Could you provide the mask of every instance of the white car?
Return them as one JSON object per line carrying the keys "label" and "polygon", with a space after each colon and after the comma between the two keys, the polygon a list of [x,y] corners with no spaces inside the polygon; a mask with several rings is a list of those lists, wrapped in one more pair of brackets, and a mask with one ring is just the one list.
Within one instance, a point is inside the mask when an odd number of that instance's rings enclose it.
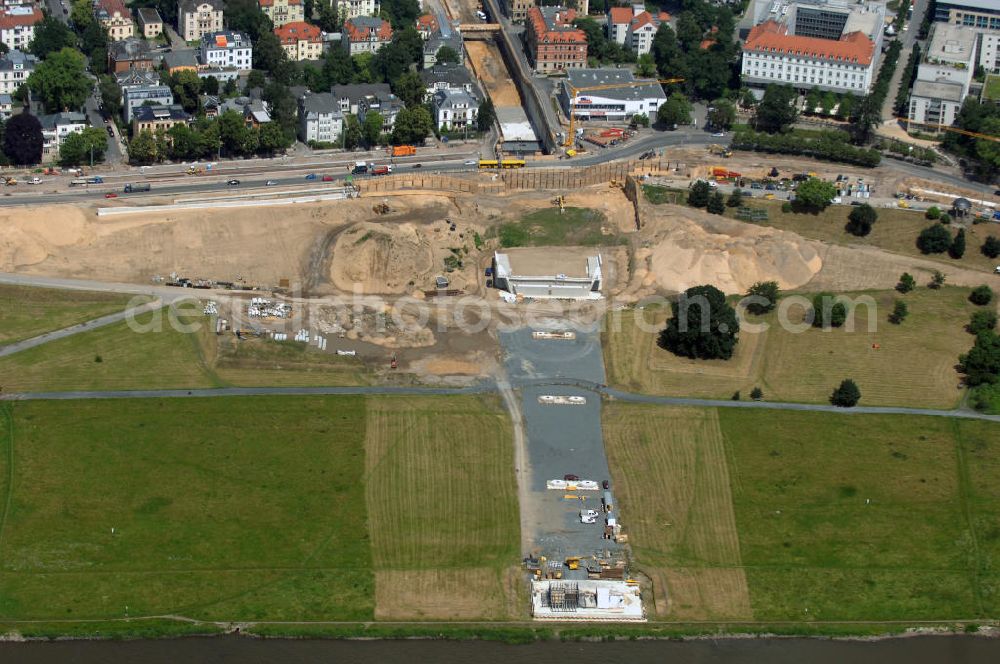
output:
{"label": "white car", "polygon": [[478,165],[478,164],[477,160],[469,159],[471,160],[466,160],[463,165],[469,166],[473,166]]}
{"label": "white car", "polygon": [[714,137],[723,137],[726,135],[725,132],[716,132],[711,134],[713,138]]}
{"label": "white car", "polygon": [[275,180],[268,180],[265,182],[265,186],[275,186],[279,183]]}
{"label": "white car", "polygon": [[717,188],[718,186],[718,184],[714,181],[708,181],[708,184],[710,188]]}
{"label": "white car", "polygon": [[585,509],[580,511],[580,517],[581,523],[588,524],[592,524],[596,523],[598,518],[599,514],[596,510],[589,509]]}
{"label": "white car", "polygon": [[41,178],[35,176],[27,180],[27,184],[32,185],[38,185],[42,184],[42,182]]}
{"label": "white car", "polygon": [[1000,265],[999,265],[995,267],[995,272],[996,274],[1000,274]]}

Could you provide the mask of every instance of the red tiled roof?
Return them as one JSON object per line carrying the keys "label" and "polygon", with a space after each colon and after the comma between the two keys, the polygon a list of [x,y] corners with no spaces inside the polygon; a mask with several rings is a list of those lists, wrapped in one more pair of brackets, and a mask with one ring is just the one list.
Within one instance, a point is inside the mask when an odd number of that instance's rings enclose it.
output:
{"label": "red tiled roof", "polygon": [[416,19],[416,26],[418,30],[422,28],[427,30],[436,31],[438,28],[438,23],[436,17],[432,14],[427,13],[420,16]]}
{"label": "red tiled roof", "polygon": [[[368,41],[371,31],[367,26],[357,24],[354,19],[350,19],[344,23],[344,30],[347,34],[349,41]],[[389,41],[392,37],[392,29],[389,23],[384,20],[379,20],[379,26],[375,35],[379,41]]]}
{"label": "red tiled roof", "polygon": [[98,0],[96,4],[98,8],[102,9],[107,12],[109,16],[113,16],[116,12],[123,17],[130,16],[130,13],[123,0]]}
{"label": "red tiled roof", "polygon": [[303,40],[314,42],[321,42],[321,30],[316,26],[310,24],[304,21],[296,21],[272,30],[282,44],[287,44],[291,45]]}
{"label": "red tiled roof", "polygon": [[612,7],[609,12],[610,16],[610,22],[613,24],[628,24],[632,20],[633,14],[631,7]]}
{"label": "red tiled roof", "polygon": [[41,11],[36,8],[29,14],[16,14],[12,15],[5,12],[0,15],[0,29],[11,29],[17,27],[22,27],[34,25],[42,21],[44,17]]}
{"label": "red tiled roof", "polygon": [[772,20],[768,20],[754,27],[751,31],[743,47],[744,51],[768,52],[794,56],[803,56],[827,60],[847,62],[869,66],[874,57],[874,44],[867,36],[860,32],[853,32],[842,36],[840,40],[832,40],[791,35],[787,35],[787,27]]}
{"label": "red tiled roof", "polygon": [[[566,28],[555,30],[549,30],[543,14],[537,6],[529,9],[527,19],[531,23],[532,31],[537,41],[549,43],[566,43],[587,44],[585,33],[581,29]],[[560,15],[560,20],[556,23],[561,26],[570,26],[575,16],[575,11],[571,9]]]}

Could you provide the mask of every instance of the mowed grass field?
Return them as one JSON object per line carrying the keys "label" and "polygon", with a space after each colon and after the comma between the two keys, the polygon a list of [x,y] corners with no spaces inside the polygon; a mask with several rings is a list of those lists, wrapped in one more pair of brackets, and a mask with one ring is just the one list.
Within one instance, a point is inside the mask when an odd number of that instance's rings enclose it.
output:
{"label": "mowed grass field", "polygon": [[376,617],[398,619],[500,619],[523,616],[527,606],[517,604],[517,587],[521,583],[513,566],[518,559],[520,539],[510,420],[494,398],[387,397],[369,403],[366,430],[366,496],[372,535],[376,589]]}
{"label": "mowed grass field", "polygon": [[509,615],[513,595],[507,571],[516,564],[519,536],[509,427],[496,403],[472,398],[432,397],[417,399],[336,396],[26,402],[0,403],[0,621],[109,619],[156,615],[177,615],[206,620],[255,621],[367,620],[394,615],[443,618]]}
{"label": "mowed grass field", "polygon": [[120,294],[83,291],[73,291],[6,285],[0,285],[0,345],[4,345],[77,324],[125,309],[132,297]]}
{"label": "mowed grass field", "polygon": [[502,247],[575,246],[602,246],[620,244],[620,238],[613,224],[609,226],[603,212],[587,208],[568,207],[561,213],[557,207],[535,211],[526,215],[519,221],[502,224],[497,232]]}
{"label": "mowed grass field", "polygon": [[[989,235],[1000,238],[1000,228],[995,223],[969,224],[966,233],[967,250],[961,259],[951,259],[946,253],[923,255],[915,244],[921,230],[937,222],[926,219],[923,212],[894,208],[877,208],[878,218],[869,236],[857,237],[846,232],[845,227],[851,206],[833,205],[818,214],[785,213],[781,211],[781,201],[768,201],[756,198],[747,205],[767,209],[770,218],[760,224],[795,232],[805,237],[845,245],[864,245],[877,247],[905,255],[918,256],[968,268],[992,272],[997,263],[997,259],[991,259],[981,254],[980,247]],[[735,217],[735,208],[727,208],[727,215]],[[947,212],[946,206],[938,205],[943,212]]]}
{"label": "mowed grass field", "polygon": [[[856,307],[854,332],[844,327],[827,331],[810,327],[800,333],[779,324],[778,312],[746,319],[751,323],[767,323],[768,330],[758,333],[742,331],[735,355],[729,360],[694,360],[678,357],[657,346],[657,338],[670,313],[666,308],[614,311],[607,319],[604,348],[609,383],[634,391],[670,395],[728,399],[738,390],[745,399],[756,385],[763,390],[765,399],[775,401],[826,402],[833,389],[844,377],[857,381],[862,393],[862,405],[900,405],[953,408],[962,398],[961,377],[955,368],[959,355],[968,351],[974,340],[964,329],[976,307],[967,301],[968,289],[946,288],[937,291],[921,288],[903,296],[894,292],[847,294],[852,298],[867,297],[876,303],[870,314],[875,329],[869,332],[869,306]],[[906,301],[910,316],[899,326],[886,321],[896,298]],[[789,307],[787,321],[798,326],[806,310],[802,306]]]}
{"label": "mowed grass field", "polygon": [[[610,404],[603,421],[625,529],[631,533],[638,566],[672,597],[668,619],[684,620],[700,613],[717,618],[723,592],[690,592],[690,578],[718,578],[721,570],[731,570],[730,533],[723,503],[730,500],[752,618],[759,621],[874,620],[959,620],[993,617],[1000,607],[999,576],[992,566],[999,551],[1000,424],[919,417],[753,411],[734,409],[702,410]],[[689,504],[715,504],[712,514],[692,512]],[[721,436],[724,457],[715,452]]]}
{"label": "mowed grass field", "polygon": [[9,392],[109,389],[122,390],[240,386],[285,386],[356,385],[370,382],[362,363],[356,359],[319,351],[300,342],[275,342],[264,339],[237,340],[231,333],[216,337],[213,321],[191,303],[177,306],[175,319],[192,330],[185,333],[171,323],[167,309],[136,316],[137,327],[123,322],[99,328],[55,341],[0,359],[1,385]]}

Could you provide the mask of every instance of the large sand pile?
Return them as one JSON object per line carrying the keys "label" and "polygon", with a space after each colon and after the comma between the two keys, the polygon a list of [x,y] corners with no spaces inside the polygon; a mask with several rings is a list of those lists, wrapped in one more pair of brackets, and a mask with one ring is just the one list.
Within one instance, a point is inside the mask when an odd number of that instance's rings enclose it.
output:
{"label": "large sand pile", "polygon": [[435,254],[430,238],[412,223],[392,224],[378,224],[370,222],[361,222],[340,233],[334,247],[331,273],[332,283],[341,291],[367,293],[403,293],[413,290],[418,278],[427,274],[437,266],[434,260]]}
{"label": "large sand pile", "polygon": [[641,291],[662,290],[678,292],[699,284],[713,284],[727,293],[745,292],[754,282],[776,280],[782,289],[796,288],[809,282],[823,265],[818,243],[806,240],[794,234],[717,217],[710,218],[704,213],[674,208],[676,215],[657,214],[642,231],[643,240],[636,252],[636,271],[632,282]]}
{"label": "large sand pile", "polygon": [[0,213],[0,270],[11,272],[41,263],[51,255],[59,253],[62,248],[92,240],[94,233],[88,226],[87,216],[80,208],[68,206],[43,206],[34,208],[4,208]]}

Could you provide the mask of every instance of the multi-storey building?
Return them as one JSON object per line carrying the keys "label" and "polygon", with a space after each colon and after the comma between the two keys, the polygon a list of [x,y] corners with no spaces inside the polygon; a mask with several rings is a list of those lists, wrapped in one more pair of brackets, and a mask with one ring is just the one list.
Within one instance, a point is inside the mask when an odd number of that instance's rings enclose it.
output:
{"label": "multi-storey building", "polygon": [[163,21],[157,9],[153,8],[145,7],[137,10],[139,25],[144,37],[148,39],[152,39],[163,33]]}
{"label": "multi-storey building", "polygon": [[272,22],[275,27],[280,27],[289,23],[305,21],[303,2],[302,0],[257,0],[260,9]]}
{"label": "multi-storey building", "polygon": [[330,0],[336,2],[338,14],[345,20],[352,18],[376,16],[380,13],[380,3],[376,0]]}
{"label": "multi-storey building", "polygon": [[1000,3],[996,0],[937,0],[934,5],[935,11],[934,20],[969,27],[991,29],[1000,29]]}
{"label": "multi-storey building", "polygon": [[33,71],[38,61],[35,56],[18,50],[14,50],[0,57],[0,94],[12,94],[22,85],[26,83],[27,79]]}
{"label": "multi-storey building", "polygon": [[575,10],[562,7],[532,7],[527,14],[525,37],[529,59],[537,72],[553,72],[583,68],[587,66],[587,40],[584,32],[572,25],[576,15]]}
{"label": "multi-storey building", "polygon": [[671,16],[666,12],[659,12],[655,15],[645,10],[644,5],[634,5],[630,7],[613,7],[609,10],[607,27],[608,37],[619,44],[628,48],[638,55],[642,55],[650,52],[652,47],[652,41],[661,23],[669,21]]}
{"label": "multi-storey building", "polygon": [[918,65],[916,78],[911,91],[908,117],[911,122],[935,126],[949,126],[953,124],[965,98],[968,94],[972,80],[978,34],[973,28],[953,24],[939,23],[934,26],[934,30],[922,62]]}
{"label": "multi-storey building", "polygon": [[204,67],[243,70],[252,70],[252,44],[245,34],[235,31],[221,31],[216,33],[206,34],[201,38],[200,51],[200,62]]}
{"label": "multi-storey building", "polygon": [[27,51],[34,37],[35,26],[43,20],[44,16],[38,8],[33,6],[12,6],[0,13],[0,43],[4,44],[9,51],[17,49]]}
{"label": "multi-storey building", "polygon": [[323,49],[323,43],[321,31],[318,27],[302,21],[288,23],[274,29],[274,33],[278,38],[289,60],[295,61],[310,60],[316,60],[321,57]]}
{"label": "multi-storey building", "polygon": [[299,99],[299,139],[305,143],[315,142],[324,143],[333,143],[340,139],[343,130],[344,114],[334,97],[331,93],[308,93]]}
{"label": "multi-storey building", "polygon": [[178,7],[178,33],[186,42],[199,41],[204,35],[221,31],[223,30],[223,0],[179,0]]}
{"label": "multi-storey building", "polygon": [[525,21],[527,17],[527,12],[532,8],[536,6],[536,0],[506,0],[502,5],[503,10],[511,20],[516,23]]}
{"label": "multi-storey building", "polygon": [[364,16],[346,20],[342,32],[342,44],[351,56],[367,52],[374,53],[391,41],[393,32],[389,23],[381,18]]}
{"label": "multi-storey building", "polygon": [[104,28],[110,41],[119,41],[134,36],[134,27],[131,12],[125,4],[124,0],[97,0],[94,4],[94,15],[99,24]]}

